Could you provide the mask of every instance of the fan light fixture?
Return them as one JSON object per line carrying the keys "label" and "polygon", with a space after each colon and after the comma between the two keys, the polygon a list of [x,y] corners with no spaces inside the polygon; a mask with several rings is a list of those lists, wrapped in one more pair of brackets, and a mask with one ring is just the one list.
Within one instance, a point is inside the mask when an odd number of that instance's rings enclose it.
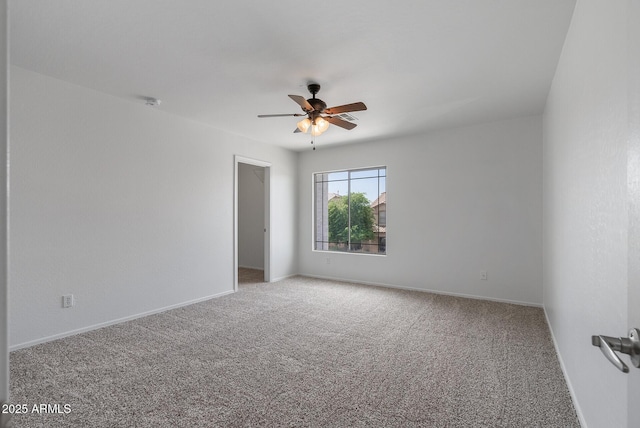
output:
{"label": "fan light fixture", "polygon": [[308,117],[298,122],[297,127],[301,132],[306,133],[310,131],[311,135],[316,136],[320,135],[327,130],[329,126],[329,122],[321,117],[319,117],[314,120],[314,124]]}
{"label": "fan light fixture", "polygon": [[301,132],[306,133],[311,125],[311,122],[309,118],[306,118],[297,123],[297,127]]}

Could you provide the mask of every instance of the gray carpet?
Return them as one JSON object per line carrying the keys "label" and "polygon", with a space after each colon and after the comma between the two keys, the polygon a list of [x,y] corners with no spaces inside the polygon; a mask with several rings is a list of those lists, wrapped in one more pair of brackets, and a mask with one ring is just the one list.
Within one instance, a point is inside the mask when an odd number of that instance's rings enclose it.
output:
{"label": "gray carpet", "polygon": [[[239,293],[14,352],[10,356],[12,403],[60,403],[61,413],[15,415],[14,427],[239,427],[243,426],[292,427],[580,427],[556,356],[542,310],[530,307],[297,277],[270,284],[256,282],[242,286]],[[70,405],[70,413],[64,413],[63,404]]]}

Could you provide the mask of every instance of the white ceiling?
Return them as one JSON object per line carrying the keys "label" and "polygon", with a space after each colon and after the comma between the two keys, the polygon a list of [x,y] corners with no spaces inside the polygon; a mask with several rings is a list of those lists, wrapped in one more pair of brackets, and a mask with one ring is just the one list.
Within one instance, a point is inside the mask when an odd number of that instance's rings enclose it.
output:
{"label": "white ceiling", "polygon": [[146,95],[162,99],[159,109],[262,142],[297,150],[308,149],[309,135],[292,133],[299,117],[257,118],[257,114],[300,113],[301,108],[286,96],[292,94],[310,97],[305,85],[311,80],[322,85],[319,95],[330,107],[363,100],[369,110],[354,113],[358,126],[350,131],[334,126],[316,140],[317,145],[341,144],[542,113],[576,0],[418,0],[412,1],[360,0],[311,2],[284,0],[266,2],[255,0],[214,1],[206,0],[10,0],[11,64],[136,102]]}

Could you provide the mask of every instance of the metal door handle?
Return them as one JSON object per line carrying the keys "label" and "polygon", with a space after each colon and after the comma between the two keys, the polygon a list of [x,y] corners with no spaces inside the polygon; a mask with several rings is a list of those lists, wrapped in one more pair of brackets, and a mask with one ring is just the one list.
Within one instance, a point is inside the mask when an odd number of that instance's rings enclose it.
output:
{"label": "metal door handle", "polygon": [[629,373],[629,368],[619,357],[615,351],[630,355],[633,366],[640,369],[640,329],[634,328],[630,330],[627,338],[623,337],[617,338],[600,335],[596,335],[592,336],[592,345],[599,347],[608,360],[624,373]]}

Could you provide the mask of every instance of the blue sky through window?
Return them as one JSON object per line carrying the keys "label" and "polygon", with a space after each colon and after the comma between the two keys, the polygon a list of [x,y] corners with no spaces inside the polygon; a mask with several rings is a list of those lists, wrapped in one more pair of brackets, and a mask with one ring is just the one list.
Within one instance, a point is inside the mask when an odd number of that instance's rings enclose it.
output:
{"label": "blue sky through window", "polygon": [[[351,176],[351,193],[364,193],[368,200],[372,203],[382,193],[386,191],[386,169],[382,168],[375,168],[375,169],[352,171]],[[348,172],[344,171],[342,172],[332,173],[328,174],[328,192],[344,196],[348,194]]]}

